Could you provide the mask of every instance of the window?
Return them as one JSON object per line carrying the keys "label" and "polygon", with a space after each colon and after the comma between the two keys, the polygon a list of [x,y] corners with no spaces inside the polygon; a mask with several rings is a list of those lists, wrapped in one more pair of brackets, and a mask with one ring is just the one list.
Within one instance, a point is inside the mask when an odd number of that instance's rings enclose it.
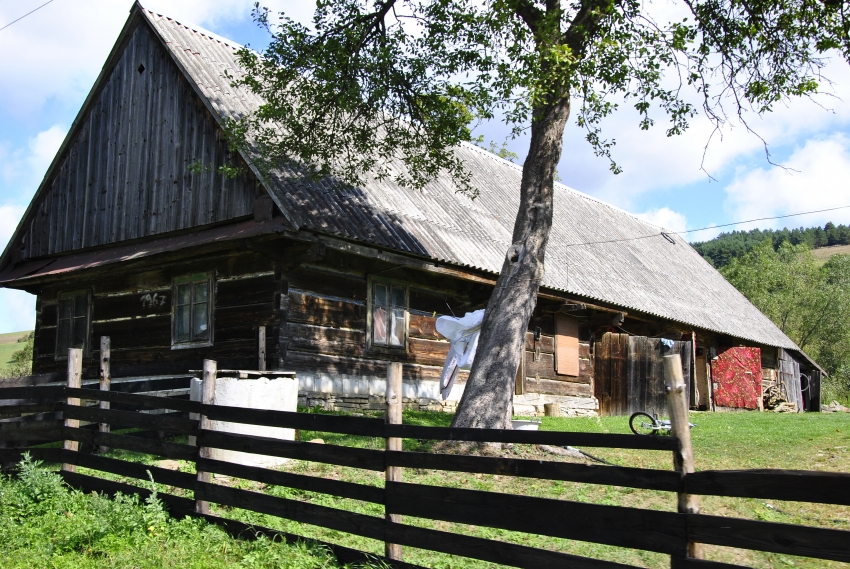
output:
{"label": "window", "polygon": [[372,286],[371,327],[372,346],[405,347],[406,337],[406,325],[407,291],[406,287],[384,282],[373,282]]}
{"label": "window", "polygon": [[175,280],[174,290],[173,335],[173,343],[175,347],[199,345],[208,345],[212,344],[211,325],[211,279],[209,274],[202,274]]}
{"label": "window", "polygon": [[86,352],[87,346],[89,319],[89,295],[87,291],[80,291],[60,294],[59,298],[57,332],[57,342],[56,359],[63,359],[68,357],[68,348],[79,348]]}

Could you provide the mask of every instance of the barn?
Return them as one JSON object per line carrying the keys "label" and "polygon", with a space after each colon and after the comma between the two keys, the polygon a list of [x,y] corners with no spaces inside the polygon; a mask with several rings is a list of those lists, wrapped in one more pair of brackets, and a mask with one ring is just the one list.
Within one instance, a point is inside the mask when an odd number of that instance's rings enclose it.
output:
{"label": "barn", "polygon": [[[233,88],[223,73],[239,74],[235,44],[135,5],[110,55],[0,260],[0,285],[37,294],[33,373],[61,372],[65,368],[68,348],[83,348],[85,376],[97,376],[100,337],[111,338],[111,364],[114,375],[170,374],[199,369],[204,358],[217,359],[220,368],[297,371],[301,404],[339,409],[382,408],[387,362],[403,362],[405,405],[416,409],[453,410],[463,390],[463,374],[446,402],[439,397],[438,378],[449,344],[435,332],[435,318],[485,307],[509,243],[519,196],[520,168],[470,144],[457,148],[481,194],[475,201],[458,193],[450,178],[437,175],[422,192],[399,188],[386,181],[340,190],[330,181],[314,182],[284,168],[263,179],[248,156],[228,149],[221,125],[261,104],[253,94]],[[564,415],[625,414],[637,410],[665,411],[661,356],[680,353],[693,409],[760,408],[764,381],[778,383],[798,409],[817,410],[820,368],[688,245],[682,238],[560,184],[555,191],[555,224],[547,253],[545,276],[525,342],[525,356],[515,379],[515,414],[541,414],[545,403],[556,403]]]}

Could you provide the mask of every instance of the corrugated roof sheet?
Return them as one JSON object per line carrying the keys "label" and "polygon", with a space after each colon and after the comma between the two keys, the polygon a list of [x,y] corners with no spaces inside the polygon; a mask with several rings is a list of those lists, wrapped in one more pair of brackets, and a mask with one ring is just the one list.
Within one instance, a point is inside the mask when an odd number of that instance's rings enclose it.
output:
{"label": "corrugated roof sheet", "polygon": [[[798,349],[796,345],[680,237],[672,234],[673,244],[660,235],[661,229],[621,210],[559,184],[555,192],[554,225],[548,246],[543,286],[709,330],[773,346]],[[472,145],[463,144],[457,151],[473,174],[473,182],[481,191],[476,201],[459,194],[448,175],[437,176],[422,192],[397,187],[389,182],[371,182],[363,188],[341,191],[305,181],[290,171],[279,171],[268,189],[298,227],[369,243],[388,249],[429,257],[435,260],[498,273],[510,241],[519,198],[521,168]],[[263,102],[255,94],[232,87],[223,72],[239,75],[235,44],[230,45],[211,34],[192,29],[166,17],[145,11],[147,18],[166,43],[175,58],[221,118],[243,116]]]}

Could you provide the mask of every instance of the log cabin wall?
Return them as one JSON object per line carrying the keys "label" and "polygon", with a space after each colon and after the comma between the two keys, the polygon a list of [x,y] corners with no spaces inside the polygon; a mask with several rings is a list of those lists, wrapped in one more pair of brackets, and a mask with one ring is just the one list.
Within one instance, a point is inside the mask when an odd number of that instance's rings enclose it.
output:
{"label": "log cabin wall", "polygon": [[[62,285],[44,289],[37,298],[33,373],[62,372],[66,366],[66,359],[57,356],[57,313],[59,296],[70,291],[86,291],[90,297],[90,323],[84,359],[84,376],[97,377],[99,361],[99,337],[111,337],[111,372],[116,376],[176,373],[202,368],[203,358],[217,359],[220,368],[241,369],[258,369],[258,325],[266,325],[268,337],[278,337],[280,318],[280,298],[286,294],[286,281],[268,258],[254,253],[230,253],[208,259],[186,260],[168,267],[144,269],[129,275],[91,279],[66,279]],[[175,278],[208,273],[212,278],[211,332],[213,337],[211,346],[176,349],[172,346],[172,315]],[[277,342],[267,341],[268,362],[276,362],[279,358]]]}

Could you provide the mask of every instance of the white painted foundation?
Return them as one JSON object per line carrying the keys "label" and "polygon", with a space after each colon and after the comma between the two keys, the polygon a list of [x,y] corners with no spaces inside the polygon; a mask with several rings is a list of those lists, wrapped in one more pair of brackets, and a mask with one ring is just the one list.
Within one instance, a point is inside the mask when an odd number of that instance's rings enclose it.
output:
{"label": "white painted foundation", "polygon": [[[233,377],[216,377],[214,404],[217,405],[296,412],[297,408],[298,394],[298,380],[294,377],[253,377],[249,379],[240,379]],[[213,430],[230,433],[245,434],[293,441],[295,434],[293,429],[262,426],[220,421],[213,421]],[[290,459],[212,448],[210,458],[252,466],[274,467],[285,463]],[[194,401],[200,401],[202,392],[200,378],[193,378],[190,397]]]}

